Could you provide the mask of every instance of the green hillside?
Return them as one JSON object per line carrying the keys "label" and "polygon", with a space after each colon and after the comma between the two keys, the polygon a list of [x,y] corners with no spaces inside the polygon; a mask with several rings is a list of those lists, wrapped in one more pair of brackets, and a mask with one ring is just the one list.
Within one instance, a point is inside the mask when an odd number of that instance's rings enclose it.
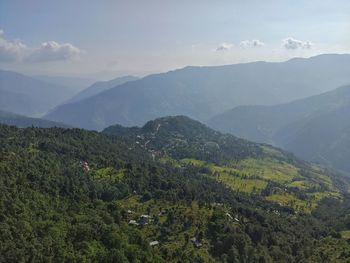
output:
{"label": "green hillside", "polygon": [[183,116],[176,116],[157,119],[149,122],[141,128],[124,128],[118,125],[109,127],[103,131],[104,133],[118,135],[128,139],[131,144],[146,150],[163,163],[169,163],[178,167],[193,166],[202,170],[202,174],[225,184],[236,191],[263,195],[266,199],[292,208],[300,211],[309,213],[323,197],[331,196],[335,198],[341,197],[330,176],[326,176],[326,171],[318,167],[299,160],[292,155],[270,146],[250,142],[231,135],[217,132],[198,122]]}
{"label": "green hillside", "polygon": [[[32,128],[20,129],[0,124],[0,225],[0,262],[222,262],[345,262],[350,256],[350,249],[346,240],[349,223],[347,215],[350,211],[346,180],[339,177],[330,177],[322,170],[299,161],[277,149],[249,142],[216,132],[199,123],[184,117],[171,117],[153,121],[140,128],[131,128],[129,136],[125,134],[126,128],[116,127],[107,129],[117,131],[125,136],[108,135],[76,129],[53,128],[49,129]],[[224,150],[221,155],[215,156],[218,147]],[[179,144],[174,138],[181,138]]]}

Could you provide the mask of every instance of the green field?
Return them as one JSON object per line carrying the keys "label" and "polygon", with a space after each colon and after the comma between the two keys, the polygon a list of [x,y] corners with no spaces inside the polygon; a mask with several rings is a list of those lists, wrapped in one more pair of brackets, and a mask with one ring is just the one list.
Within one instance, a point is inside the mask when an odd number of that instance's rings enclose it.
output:
{"label": "green field", "polygon": [[[207,168],[205,169],[211,172],[202,175],[211,177],[237,191],[249,194],[260,194],[268,185],[272,181],[275,185],[271,194],[266,196],[266,200],[277,203],[281,205],[290,207],[300,212],[309,213],[316,208],[320,200],[326,197],[341,198],[340,194],[336,190],[328,176],[322,175],[322,171],[316,166],[307,174],[301,173],[299,168],[283,161],[279,161],[268,158],[262,159],[255,159],[251,158],[238,161],[232,163],[228,166],[221,166],[211,163],[207,163],[203,161],[189,158],[177,160],[168,157],[161,160],[163,163],[168,162],[176,167],[191,166]],[[271,155],[278,155],[280,151],[265,147]],[[296,193],[298,190],[309,192],[302,197],[298,197]]]}

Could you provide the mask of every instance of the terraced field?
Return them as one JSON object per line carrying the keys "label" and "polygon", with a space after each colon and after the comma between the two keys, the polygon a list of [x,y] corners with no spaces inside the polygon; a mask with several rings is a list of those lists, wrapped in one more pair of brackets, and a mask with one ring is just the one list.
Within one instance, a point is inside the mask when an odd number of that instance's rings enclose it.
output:
{"label": "terraced field", "polygon": [[[254,194],[263,195],[266,200],[290,207],[300,212],[309,213],[313,210],[322,199],[327,197],[341,199],[342,195],[334,186],[330,178],[324,175],[322,170],[316,166],[313,166],[312,170],[305,174],[297,167],[283,161],[276,161],[276,159],[255,159],[251,158],[234,162],[229,166],[220,166],[200,160],[188,158],[178,160],[168,157],[160,159],[162,163],[170,163],[177,167],[194,166],[202,168],[203,176],[214,178],[218,181],[237,191],[249,194]],[[278,151],[273,151],[274,155],[278,154]]]}

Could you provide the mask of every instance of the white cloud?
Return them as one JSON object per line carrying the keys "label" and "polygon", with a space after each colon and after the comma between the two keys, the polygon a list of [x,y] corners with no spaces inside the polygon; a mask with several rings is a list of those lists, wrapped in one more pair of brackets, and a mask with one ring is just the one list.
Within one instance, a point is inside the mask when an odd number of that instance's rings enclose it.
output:
{"label": "white cloud", "polygon": [[0,31],[0,62],[2,62],[7,61],[5,62],[17,61],[21,60],[22,56],[23,56],[27,49],[26,45],[20,41],[18,40],[7,40],[4,36],[4,32],[1,28]]}
{"label": "white cloud", "polygon": [[227,43],[225,42],[221,44],[214,50],[217,51],[226,51],[230,50],[233,46],[233,44]]}
{"label": "white cloud", "polygon": [[246,48],[251,47],[259,47],[264,46],[264,43],[262,41],[255,39],[253,40],[245,40],[240,42],[240,47]]}
{"label": "white cloud", "polygon": [[298,49],[311,49],[313,45],[313,43],[309,41],[304,41],[295,39],[291,37],[290,37],[283,40],[282,39],[283,46],[287,49],[293,50]]}
{"label": "white cloud", "polygon": [[66,43],[60,44],[54,41],[49,41],[41,44],[41,46],[33,51],[26,59],[27,61],[34,62],[45,62],[49,61],[68,60],[72,59],[78,56],[83,52],[78,48],[69,43]]}
{"label": "white cloud", "polygon": [[43,62],[63,60],[69,60],[79,56],[83,51],[69,43],[65,43],[61,44],[54,41],[50,41],[42,43],[40,47],[36,48],[31,48],[19,40],[9,40],[4,37],[4,31],[0,28],[0,62],[19,62],[23,61],[32,62]]}

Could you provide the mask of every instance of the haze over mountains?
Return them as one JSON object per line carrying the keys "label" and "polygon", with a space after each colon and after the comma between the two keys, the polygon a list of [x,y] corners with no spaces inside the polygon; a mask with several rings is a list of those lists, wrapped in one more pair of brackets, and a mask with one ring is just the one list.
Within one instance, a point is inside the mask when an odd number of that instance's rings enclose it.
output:
{"label": "haze over mountains", "polygon": [[[189,67],[165,73],[151,75],[141,79],[131,76],[120,77],[109,81],[99,81],[75,95],[73,89],[55,85],[13,72],[1,71],[0,106],[7,123],[25,127],[30,125],[47,127],[64,125],[99,130],[113,124],[128,126],[142,125],[152,119],[168,115],[185,115],[207,123],[212,127],[254,141],[276,145],[290,151],[307,160],[323,163],[339,170],[350,172],[350,167],[347,158],[350,146],[347,119],[350,104],[349,85],[333,90],[341,85],[350,83],[350,55],[321,55],[307,59],[298,58],[279,63],[258,62],[214,67]],[[27,119],[23,116],[17,116],[13,113],[29,116],[37,116],[45,112],[50,112],[44,117],[54,122],[47,124],[47,120]],[[245,104],[258,106],[240,106]],[[302,99],[310,95],[315,96]],[[282,103],[296,99],[292,102]]]}
{"label": "haze over mountains", "polygon": [[45,82],[25,75],[10,71],[0,70],[0,109],[6,111],[29,116],[38,116],[43,114],[57,105],[63,102],[72,96],[76,92],[74,89]]}
{"label": "haze over mountains", "polygon": [[243,138],[259,142],[271,143],[293,152],[299,156],[308,160],[325,164],[342,171],[350,172],[350,164],[349,160],[350,152],[350,125],[349,121],[350,111],[350,85],[325,93],[289,103],[272,106],[240,106],[217,116],[207,122],[210,126],[219,130],[231,133]]}
{"label": "haze over mountains", "polygon": [[60,123],[43,119],[37,118],[32,118],[8,112],[2,111],[0,109],[0,123],[3,124],[19,127],[20,128],[33,127],[48,128],[55,127],[70,128],[70,126]]}
{"label": "haze over mountains", "polygon": [[70,103],[82,100],[93,96],[109,89],[125,83],[129,81],[137,80],[138,78],[134,76],[123,76],[125,77],[120,77],[107,81],[99,81],[94,83],[71,98],[68,102],[69,103]]}
{"label": "haze over mountains", "polygon": [[42,75],[34,75],[33,78],[41,80],[45,82],[57,85],[62,86],[68,87],[73,89],[77,92],[81,91],[96,82],[96,79],[92,78],[78,77],[58,76]]}
{"label": "haze over mountains", "polygon": [[299,58],[280,63],[257,62],[251,63],[209,67],[188,67],[166,73],[151,75],[139,80],[123,84],[84,100],[59,106],[45,117],[52,120],[76,125],[83,128],[101,130],[109,125],[117,123],[126,126],[141,125],[151,119],[168,115],[185,115],[203,121],[207,120],[216,115],[240,105],[253,105],[262,104],[269,105],[287,102],[328,91],[345,84],[350,83],[350,55],[321,55],[307,59]]}

